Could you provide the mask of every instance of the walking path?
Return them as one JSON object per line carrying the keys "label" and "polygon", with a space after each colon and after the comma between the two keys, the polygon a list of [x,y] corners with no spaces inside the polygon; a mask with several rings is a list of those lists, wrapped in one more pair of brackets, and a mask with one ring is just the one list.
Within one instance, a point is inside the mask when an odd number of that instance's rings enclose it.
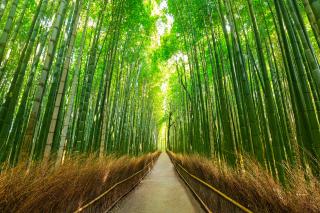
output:
{"label": "walking path", "polygon": [[126,196],[112,211],[114,213],[194,213],[192,212],[200,213],[204,212],[189,190],[176,174],[174,167],[166,153],[162,153],[156,163],[151,173],[144,178],[137,188]]}

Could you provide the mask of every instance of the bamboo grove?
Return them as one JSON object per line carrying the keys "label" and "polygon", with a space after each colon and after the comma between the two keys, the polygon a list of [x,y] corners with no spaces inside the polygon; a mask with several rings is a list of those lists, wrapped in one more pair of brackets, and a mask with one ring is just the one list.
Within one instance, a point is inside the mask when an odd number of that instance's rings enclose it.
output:
{"label": "bamboo grove", "polygon": [[95,1],[91,0],[14,0],[8,1],[2,0],[0,12],[0,25],[1,29],[0,40],[0,161],[13,166],[21,162],[44,161],[53,161],[58,166],[65,157],[77,154],[93,154],[100,156],[111,153],[137,155],[155,150],[157,146],[157,122],[154,114],[149,82],[145,80],[148,75],[146,68],[146,49],[150,42],[150,34],[154,25],[150,13],[151,8],[142,1],[136,0]]}
{"label": "bamboo grove", "polygon": [[[286,166],[302,169],[309,175],[319,176],[320,144],[320,0],[186,0],[182,1],[170,0],[98,0],[1,0],[0,11],[0,164],[14,166],[21,162],[52,161],[58,166],[67,156],[92,154],[99,156],[114,153],[119,154],[140,155],[157,149],[164,124],[167,128],[165,134],[168,150],[185,153],[198,153],[207,157],[215,157],[237,169],[242,169],[245,157],[254,158],[282,183],[286,182]],[[159,27],[170,15],[173,25],[155,39]],[[169,94],[161,94],[160,86],[165,75],[169,80]],[[161,101],[165,105],[166,115],[162,115]],[[159,9],[155,9],[155,5],[166,5]],[[152,13],[160,13],[160,18]]]}
{"label": "bamboo grove", "polygon": [[170,149],[176,152],[191,153],[199,153],[208,157],[214,156],[241,170],[244,157],[248,156],[254,158],[282,183],[286,182],[285,171],[286,165],[302,169],[308,174],[319,175],[320,146],[319,106],[320,84],[319,50],[320,26],[320,0],[267,0],[263,1],[245,0],[234,1],[230,0],[190,0],[180,1],[168,0],[169,12],[175,19],[172,32],[162,39],[164,44],[162,52],[163,61],[173,57],[175,62],[174,73],[171,82],[171,97],[167,112],[168,140]]}

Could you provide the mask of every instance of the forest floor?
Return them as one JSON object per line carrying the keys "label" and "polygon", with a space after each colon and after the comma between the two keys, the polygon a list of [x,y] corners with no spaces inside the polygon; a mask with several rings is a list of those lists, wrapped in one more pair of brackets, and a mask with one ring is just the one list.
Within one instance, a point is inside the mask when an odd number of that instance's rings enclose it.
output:
{"label": "forest floor", "polygon": [[159,158],[150,174],[142,180],[138,187],[120,202],[117,205],[112,211],[112,213],[124,213],[128,212],[137,213],[144,213],[151,212],[156,213],[171,212],[169,213],[181,212],[188,213],[195,212],[199,213],[203,212],[198,202],[196,201],[191,193],[177,175],[175,171],[174,167],[166,153],[162,153]]}
{"label": "forest floor", "polygon": [[[320,182],[316,177],[309,175],[307,177],[305,172],[295,168],[286,167],[286,171],[287,185],[284,187],[271,176],[266,169],[262,167],[255,161],[248,157],[244,157],[243,170],[235,169],[224,162],[222,163],[216,158],[209,159],[198,155],[188,155],[176,154],[172,152],[168,152],[169,156],[175,164],[180,165],[189,172],[222,192],[253,212],[265,213],[269,212],[276,213],[302,213],[300,212],[316,213],[320,213]],[[207,206],[207,207],[215,212],[228,213],[240,210],[226,200],[222,198],[215,193],[186,174],[180,168],[179,170],[187,181]],[[307,183],[305,177],[309,178]]]}
{"label": "forest floor", "polygon": [[[98,158],[94,155],[81,157],[67,158],[62,165],[56,168],[43,164],[34,164],[26,173],[24,164],[18,165],[17,167],[3,171],[0,175],[0,212],[8,212],[23,213],[30,212],[34,213],[51,212],[73,212],[98,197],[98,196],[112,188],[116,184],[147,167],[151,162],[155,162],[160,153],[156,152],[136,157],[123,156],[119,158],[115,156],[110,155],[103,158]],[[103,212],[110,207],[122,196],[138,183],[144,175],[146,171],[136,175],[132,178],[118,186],[93,204],[88,206],[83,212]]]}

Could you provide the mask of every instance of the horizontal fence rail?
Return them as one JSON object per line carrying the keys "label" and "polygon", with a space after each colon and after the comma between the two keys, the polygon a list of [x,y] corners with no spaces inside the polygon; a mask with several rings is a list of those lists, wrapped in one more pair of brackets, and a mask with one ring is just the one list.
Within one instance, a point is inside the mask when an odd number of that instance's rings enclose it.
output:
{"label": "horizontal fence rail", "polygon": [[101,199],[113,190],[118,186],[130,180],[138,175],[147,169],[148,169],[148,172],[146,172],[134,186],[127,192],[113,203],[106,211],[106,212],[110,210],[118,201],[134,188],[145,176],[150,170],[150,166],[153,165],[154,161],[153,159],[152,161],[148,163],[145,167],[133,174],[127,178],[121,181],[114,184],[114,185],[91,201],[74,211],[74,213],[78,213],[81,212],[90,206],[91,206],[99,200]]}
{"label": "horizontal fence rail", "polygon": [[224,199],[240,209],[244,212],[249,213],[253,213],[252,211],[242,205],[241,204],[230,197],[213,186],[206,182],[200,178],[192,174],[188,171],[183,166],[178,163],[173,162],[173,164],[176,170],[179,175],[188,186],[190,189],[195,195],[202,205],[205,210],[210,213],[212,212],[209,208],[201,198],[195,191],[192,187],[183,176],[179,171],[179,170],[177,167],[177,166],[186,174],[190,177],[195,180],[199,183],[217,194]]}

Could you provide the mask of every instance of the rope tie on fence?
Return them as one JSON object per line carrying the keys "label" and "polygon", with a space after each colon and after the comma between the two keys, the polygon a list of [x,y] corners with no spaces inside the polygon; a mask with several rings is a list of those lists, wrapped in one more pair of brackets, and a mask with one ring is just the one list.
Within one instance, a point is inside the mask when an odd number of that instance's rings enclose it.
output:
{"label": "rope tie on fence", "polygon": [[78,213],[82,211],[90,206],[105,196],[111,191],[117,187],[119,185],[126,182],[136,176],[142,172],[146,169],[150,167],[151,164],[153,164],[153,159],[152,161],[148,163],[145,167],[133,174],[127,178],[119,182],[118,182],[111,187],[107,190],[101,194],[91,201],[79,208],[75,211],[74,212],[74,213]]}
{"label": "rope tie on fence", "polygon": [[[208,183],[196,176],[187,171],[183,166],[178,163],[176,163],[182,170],[192,178],[196,180],[219,195],[226,200],[230,202],[234,205],[241,209],[242,210],[247,213],[253,213],[253,212],[236,201],[225,194]],[[204,204],[204,203],[195,192],[189,184],[188,185],[196,196],[197,196],[201,203]],[[205,209],[209,212],[211,212],[206,205],[204,205]],[[178,172],[181,177],[182,175]],[[187,181],[183,178],[185,182]],[[176,170],[178,171],[177,168]]]}

